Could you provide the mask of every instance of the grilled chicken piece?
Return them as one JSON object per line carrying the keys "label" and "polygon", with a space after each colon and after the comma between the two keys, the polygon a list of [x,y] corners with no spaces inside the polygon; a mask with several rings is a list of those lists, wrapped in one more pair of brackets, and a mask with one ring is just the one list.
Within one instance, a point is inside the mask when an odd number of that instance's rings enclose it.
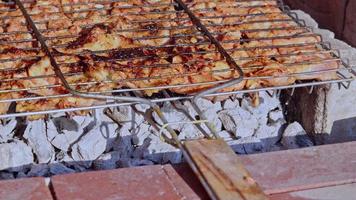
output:
{"label": "grilled chicken piece", "polygon": [[[16,112],[22,113],[25,112],[31,112],[44,111],[58,109],[57,105],[59,101],[59,99],[55,98],[53,99],[44,99],[28,101],[18,101],[16,104]],[[30,115],[32,116],[28,116],[28,120],[36,120],[41,119],[45,117],[45,115]]]}
{"label": "grilled chicken piece", "polygon": [[257,78],[248,80],[247,79],[246,88],[251,89],[263,87],[277,86],[284,85],[289,85],[295,82],[296,78],[292,76],[291,77],[292,73],[289,68],[272,60],[264,59],[261,58],[247,63],[243,65],[244,69],[248,77]]}
{"label": "grilled chicken piece", "polygon": [[[2,51],[9,48],[29,48],[33,47],[32,44],[33,37],[32,36],[29,32],[29,30],[26,26],[26,20],[22,17],[11,17],[3,19],[2,28],[3,26],[0,36],[0,51]],[[19,16],[21,16],[21,12],[17,14],[19,14]]]}
{"label": "grilled chicken piece", "polygon": [[[17,94],[13,92],[8,92],[10,93],[1,93],[0,96],[0,100],[10,100],[16,98],[18,94]],[[8,112],[11,102],[4,102],[0,103],[0,115],[6,114]]]}
{"label": "grilled chicken piece", "polygon": [[29,50],[24,50],[16,48],[7,48],[9,49],[5,49],[0,52],[0,70],[13,70],[25,67],[26,63],[25,61],[27,60],[31,60],[37,57],[43,56],[43,53],[41,52]]}
{"label": "grilled chicken piece", "polygon": [[[173,68],[177,72],[172,76],[177,77],[173,80],[171,80],[170,85],[189,84],[199,84],[196,86],[182,87],[174,88],[170,89],[171,91],[182,94],[190,94],[194,93],[210,88],[217,84],[204,84],[204,83],[220,81],[229,80],[240,77],[235,69],[231,69],[229,65],[224,61],[219,61],[210,63],[204,62],[197,62],[193,64],[186,64],[182,63],[183,59],[179,56],[173,57],[174,63],[181,63],[181,65],[177,67]],[[229,88],[225,88],[224,91],[229,91],[238,90],[244,88],[244,81],[236,85]]]}
{"label": "grilled chicken piece", "polygon": [[124,47],[132,47],[132,40],[121,35],[116,34],[111,32],[109,27],[104,25],[95,25],[94,27],[87,29],[82,30],[78,39],[72,42],[64,49],[58,49],[58,51],[65,53],[80,53],[84,51],[93,51],[91,52],[109,50]]}

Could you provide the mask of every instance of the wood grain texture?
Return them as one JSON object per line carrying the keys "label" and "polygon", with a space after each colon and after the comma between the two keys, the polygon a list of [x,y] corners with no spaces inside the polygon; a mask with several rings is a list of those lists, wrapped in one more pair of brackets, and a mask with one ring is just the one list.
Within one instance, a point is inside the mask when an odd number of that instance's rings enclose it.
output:
{"label": "wood grain texture", "polygon": [[199,172],[197,175],[203,177],[207,182],[209,187],[213,192],[218,200],[228,200],[232,199],[237,200],[263,200],[268,199],[261,189],[251,177],[238,157],[224,141],[220,140],[196,140],[184,142],[184,146],[197,167]]}

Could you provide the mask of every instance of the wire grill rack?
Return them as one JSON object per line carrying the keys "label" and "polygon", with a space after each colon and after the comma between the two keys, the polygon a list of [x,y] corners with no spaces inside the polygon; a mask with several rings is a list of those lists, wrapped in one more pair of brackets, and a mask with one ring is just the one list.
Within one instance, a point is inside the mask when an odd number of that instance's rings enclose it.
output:
{"label": "wire grill rack", "polygon": [[[271,90],[276,90],[301,87],[312,87],[323,84],[338,83],[346,88],[354,78],[352,70],[327,43],[323,42],[321,36],[315,33],[280,1],[270,0],[210,1],[165,1],[135,5],[135,1],[111,0],[96,1],[90,0],[59,4],[59,1],[21,1],[0,2],[0,18],[1,22],[0,45],[9,49],[1,48],[0,73],[3,77],[0,81],[0,106],[21,105],[26,109],[22,111],[11,106],[8,111],[0,114],[0,118],[47,114],[59,112],[69,112],[142,103],[153,103],[203,97],[212,97]],[[73,55],[83,58],[90,58],[94,66],[104,62],[119,66],[132,65],[129,70],[142,69],[158,69],[162,71],[181,65],[194,66],[203,63],[207,65],[222,61],[226,62],[230,68],[217,69],[211,68],[190,72],[172,71],[165,73],[154,71],[149,74],[107,79],[86,78],[82,60],[72,59]],[[85,48],[69,49],[78,42],[78,36],[83,36],[83,30],[95,29],[109,32],[112,37],[119,38],[123,35],[130,38],[130,42],[136,44],[134,48],[112,49],[104,49],[100,47],[91,51]],[[264,64],[246,65],[244,63],[264,58],[275,60],[289,58],[289,62],[282,63],[284,67],[291,68],[299,66],[337,64],[337,67],[326,68],[285,74],[244,76],[242,71],[247,75],[251,70],[266,68]],[[263,85],[248,88],[228,89],[242,82],[258,82],[280,80],[295,77],[311,77],[291,84]],[[40,61],[53,66],[55,70],[48,70],[30,73],[29,67]],[[129,20],[130,26],[123,25],[112,28],[108,31],[102,26],[108,27],[108,18]],[[218,13],[216,6],[208,6],[211,4],[219,5],[219,9],[247,11],[240,13]],[[198,77],[197,81],[169,83],[159,80],[192,79]],[[312,77],[334,73],[335,77],[323,80],[316,80]],[[48,101],[65,104],[61,108],[41,105],[49,104]],[[150,95],[163,90],[170,90],[173,97],[156,94]],[[71,22],[77,22],[75,29],[66,26],[65,18],[69,18]],[[240,36],[221,39],[227,32],[232,36],[239,31]],[[295,52],[287,51],[292,48],[307,49],[309,51]],[[190,58],[189,60],[171,61],[176,56]],[[181,90],[188,91],[192,88],[196,89],[195,93],[179,94]],[[323,60],[312,60],[315,55],[326,55]],[[242,54],[247,51],[256,52],[255,56]],[[85,97],[85,103],[78,103],[79,97]],[[211,75],[216,78],[202,79],[202,77]],[[151,59],[156,59],[156,62],[140,62]],[[254,37],[246,37],[246,34],[257,35]],[[109,59],[106,55],[118,55]],[[239,30],[234,30],[234,26],[240,26]],[[262,37],[258,33],[269,33]],[[298,61],[299,56],[307,59]],[[272,43],[275,39],[283,42]],[[10,25],[16,21],[15,28]],[[115,44],[103,44],[111,47]],[[268,12],[261,12],[265,7]],[[89,98],[102,99],[97,101]],[[9,51],[12,56],[6,56]],[[265,52],[261,56],[258,52]]]}

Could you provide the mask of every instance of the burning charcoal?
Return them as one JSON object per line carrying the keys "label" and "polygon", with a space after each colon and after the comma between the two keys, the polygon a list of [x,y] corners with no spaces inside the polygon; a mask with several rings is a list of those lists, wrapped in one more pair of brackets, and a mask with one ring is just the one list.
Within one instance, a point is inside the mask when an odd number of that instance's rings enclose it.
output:
{"label": "burning charcoal", "polygon": [[281,142],[286,148],[291,149],[303,147],[313,146],[313,143],[309,137],[306,132],[303,128],[298,122],[291,123],[293,124],[288,125],[283,134]]}
{"label": "burning charcoal", "polygon": [[33,154],[32,153],[32,149],[23,142],[19,140],[14,140],[10,143],[8,143],[0,144],[0,170],[7,169],[11,168],[11,171],[21,171],[25,167],[24,165],[32,164],[34,160]]}
{"label": "burning charcoal", "polygon": [[49,172],[49,166],[46,164],[39,164],[35,165],[32,165],[30,170],[27,174],[28,177],[45,176],[47,176]]}
{"label": "burning charcoal", "polygon": [[15,118],[14,118],[3,124],[0,123],[0,143],[4,143],[11,139],[12,139],[13,133],[14,130],[17,124],[17,122]]}
{"label": "burning charcoal", "polygon": [[97,160],[93,161],[93,168],[97,170],[104,170],[113,169],[117,168],[117,163],[120,159],[120,152],[116,151],[114,151],[104,154],[102,154]]}
{"label": "burning charcoal", "polygon": [[50,173],[53,175],[57,175],[64,174],[73,173],[76,171],[72,169],[71,169],[60,163],[53,163],[55,164],[50,164]]}
{"label": "burning charcoal", "polygon": [[36,120],[38,121],[33,121],[28,124],[23,136],[28,142],[33,151],[36,155],[39,163],[47,163],[51,161],[54,157],[54,149],[53,147],[48,140],[46,134],[46,125],[44,121],[45,120]]}
{"label": "burning charcoal", "polygon": [[259,124],[257,118],[253,115],[247,111],[244,110],[240,108],[235,108],[237,109],[230,110],[226,110],[222,111],[219,113],[219,117],[223,124],[226,130],[235,135],[235,136],[240,138],[249,137],[253,135],[257,129]]}

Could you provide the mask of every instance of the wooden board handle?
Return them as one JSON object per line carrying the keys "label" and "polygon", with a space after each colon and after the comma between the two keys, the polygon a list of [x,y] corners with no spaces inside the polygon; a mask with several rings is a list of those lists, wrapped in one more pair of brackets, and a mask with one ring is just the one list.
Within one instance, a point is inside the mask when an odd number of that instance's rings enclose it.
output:
{"label": "wooden board handle", "polygon": [[212,199],[225,200],[265,200],[269,198],[264,194],[262,190],[250,175],[238,157],[228,145],[223,140],[219,139],[213,140],[202,139],[200,140],[186,141],[183,145],[191,160],[195,166],[191,166],[200,180],[204,181],[203,185],[208,192]]}

